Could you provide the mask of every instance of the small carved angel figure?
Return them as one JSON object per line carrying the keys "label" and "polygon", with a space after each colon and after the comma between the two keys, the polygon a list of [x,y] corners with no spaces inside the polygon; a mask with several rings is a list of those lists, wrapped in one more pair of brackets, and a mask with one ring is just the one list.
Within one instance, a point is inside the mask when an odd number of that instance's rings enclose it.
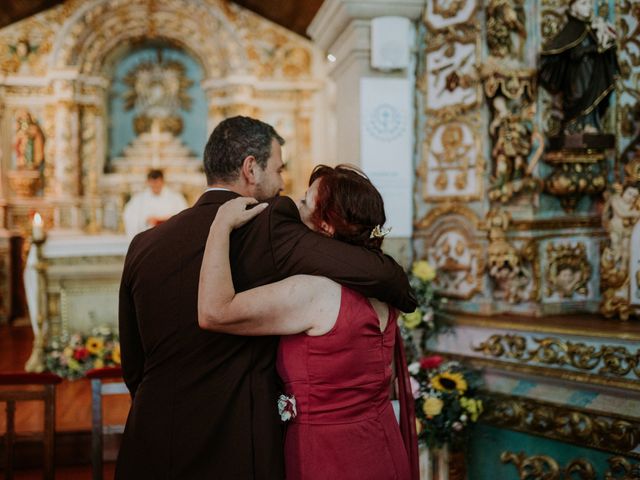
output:
{"label": "small carved angel figure", "polygon": [[531,133],[525,125],[522,117],[511,113],[506,103],[506,99],[498,95],[494,100],[493,104],[495,111],[494,117],[489,127],[489,132],[496,140],[491,154],[495,161],[495,179],[498,187],[510,181],[519,179],[524,177],[527,171],[527,159],[532,147],[531,138]]}
{"label": "small carved angel figure", "polygon": [[488,272],[496,287],[494,293],[496,298],[505,300],[511,303],[518,303],[528,299],[527,288],[532,279],[531,272],[523,265],[520,255],[514,246],[509,243],[506,237],[506,233],[510,220],[508,213],[492,209],[487,218],[489,229],[489,238],[488,255],[489,259]]}
{"label": "small carved angel figure", "polygon": [[615,192],[608,197],[605,203],[602,216],[603,225],[608,232],[610,239],[609,252],[613,257],[616,263],[621,262],[619,266],[627,271],[628,267],[627,263],[630,257],[630,241],[634,225],[640,218],[640,193],[637,187],[629,186],[623,189],[619,185]]}
{"label": "small carved angel figure", "polygon": [[[487,9],[487,37],[488,45],[491,55],[502,58],[511,55],[517,54],[518,58],[522,58],[527,34],[525,24],[525,18],[523,6],[520,1],[513,2],[512,0],[490,0]],[[519,37],[519,44],[516,52],[511,34],[514,33]]]}

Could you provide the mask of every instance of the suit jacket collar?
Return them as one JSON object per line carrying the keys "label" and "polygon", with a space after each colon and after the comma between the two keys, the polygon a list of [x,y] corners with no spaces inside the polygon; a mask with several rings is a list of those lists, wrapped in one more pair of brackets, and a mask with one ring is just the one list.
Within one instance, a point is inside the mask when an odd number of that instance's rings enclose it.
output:
{"label": "suit jacket collar", "polygon": [[204,192],[195,204],[195,207],[203,205],[212,204],[221,204],[227,201],[240,196],[238,193],[232,191],[222,190],[214,190],[210,191]]}

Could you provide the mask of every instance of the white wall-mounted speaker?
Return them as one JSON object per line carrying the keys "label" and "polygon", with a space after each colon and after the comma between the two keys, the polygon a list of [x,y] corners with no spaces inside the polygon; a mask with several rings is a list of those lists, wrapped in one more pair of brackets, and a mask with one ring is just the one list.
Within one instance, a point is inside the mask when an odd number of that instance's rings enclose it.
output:
{"label": "white wall-mounted speaker", "polygon": [[410,58],[410,38],[411,24],[409,19],[405,17],[388,16],[378,17],[371,20],[371,67],[384,70],[400,69],[404,69],[409,66]]}

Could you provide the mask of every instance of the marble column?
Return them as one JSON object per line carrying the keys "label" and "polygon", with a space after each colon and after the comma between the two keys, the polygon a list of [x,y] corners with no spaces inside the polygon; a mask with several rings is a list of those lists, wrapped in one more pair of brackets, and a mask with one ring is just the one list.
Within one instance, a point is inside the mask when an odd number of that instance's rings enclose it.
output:
{"label": "marble column", "polygon": [[[308,33],[316,44],[327,54],[329,75],[334,82],[335,94],[335,137],[326,140],[335,143],[335,151],[337,163],[353,163],[363,166],[361,132],[363,121],[360,100],[362,92],[362,79],[367,78],[398,79],[408,79],[411,85],[415,84],[415,61],[409,61],[409,68],[385,71],[371,67],[371,25],[374,18],[388,16],[406,17],[415,26],[424,6],[423,0],[326,0],[308,28]],[[385,240],[384,249],[406,266],[412,259],[410,232],[404,231],[399,236],[393,234]],[[392,160],[397,168],[408,168],[413,172],[413,153]],[[413,208],[411,195],[406,195],[405,205],[399,205],[395,202],[394,209],[405,207],[405,212],[411,212]],[[393,214],[387,207],[388,224],[393,224]],[[414,138],[413,125],[410,125],[411,137]],[[410,59],[415,59],[415,52],[411,51]],[[407,188],[412,189],[413,179]],[[385,197],[385,202],[390,205],[389,199]],[[412,49],[415,42],[409,42]],[[411,152],[416,149],[412,145]]]}

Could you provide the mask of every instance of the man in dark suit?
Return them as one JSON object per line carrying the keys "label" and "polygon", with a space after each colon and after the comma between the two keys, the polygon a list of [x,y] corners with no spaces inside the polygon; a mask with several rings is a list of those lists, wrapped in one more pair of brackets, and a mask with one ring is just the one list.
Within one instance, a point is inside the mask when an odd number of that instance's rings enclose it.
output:
{"label": "man in dark suit", "polygon": [[274,367],[278,337],[244,337],[206,332],[198,327],[197,306],[198,282],[203,253],[210,226],[220,204],[241,195],[269,201],[270,206],[250,224],[232,236],[231,259],[236,290],[241,291],[302,273],[326,276],[365,294],[388,302],[405,311],[415,309],[415,301],[404,272],[390,257],[316,234],[301,223],[296,206],[288,197],[276,197],[283,186],[281,148],[284,141],[270,125],[248,117],[234,117],[221,122],[212,133],[205,150],[204,161],[209,188],[194,205],[155,228],[137,235],[132,242],[126,259],[120,291],[120,336],[124,377],[133,399],[116,468],[116,479],[182,479],[186,480],[229,479],[279,480],[283,478],[282,429],[277,410],[278,378]]}

